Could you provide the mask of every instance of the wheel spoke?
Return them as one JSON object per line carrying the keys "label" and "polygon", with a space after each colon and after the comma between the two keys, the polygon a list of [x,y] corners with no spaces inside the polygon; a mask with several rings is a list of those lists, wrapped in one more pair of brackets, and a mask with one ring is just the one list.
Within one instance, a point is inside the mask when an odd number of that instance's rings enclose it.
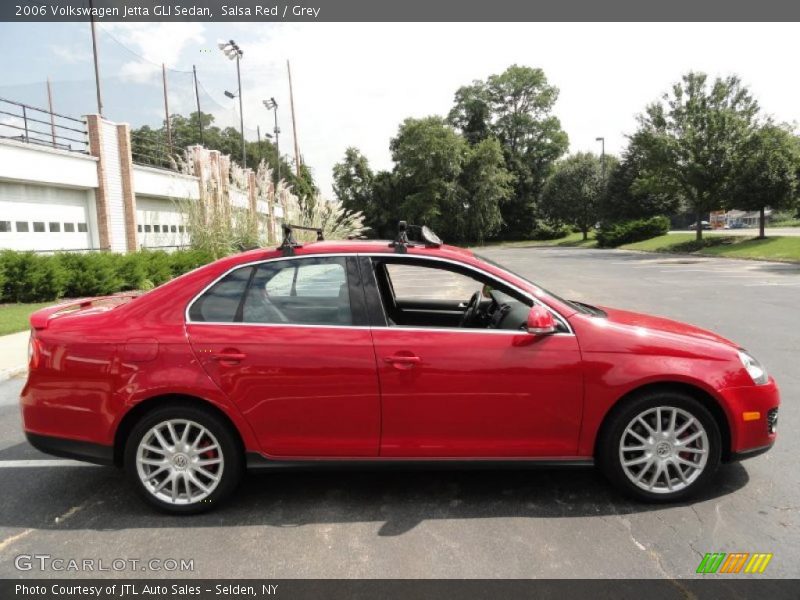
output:
{"label": "wheel spoke", "polygon": [[639,482],[643,480],[644,476],[649,470],[652,465],[653,465],[654,461],[653,459],[650,459],[636,477],[635,481],[638,483]]}
{"label": "wheel spoke", "polygon": [[677,415],[677,411],[673,409],[670,413],[670,417],[668,429],[668,433],[674,433],[676,423]]}
{"label": "wheel spoke", "polygon": [[684,472],[680,465],[681,464],[675,463],[674,466],[684,484],[688,483],[688,481]]}
{"label": "wheel spoke", "polygon": [[642,446],[626,446],[622,447],[622,451],[624,452],[643,451],[646,449],[646,446],[640,445]]}
{"label": "wheel spoke", "polygon": [[639,416],[637,420],[645,427],[650,434],[654,434],[656,432],[655,431],[650,424],[645,421],[642,416]]}
{"label": "wheel spoke", "polygon": [[152,430],[154,436],[163,449],[171,451],[173,446],[167,442],[160,431],[157,427]]}
{"label": "wheel spoke", "polygon": [[216,465],[221,462],[221,458],[213,458],[209,459],[199,459],[192,464],[197,467]]}
{"label": "wheel spoke", "polygon": [[686,422],[684,422],[682,426],[675,432],[675,436],[678,437],[683,433],[692,425],[696,422],[694,418],[693,417],[689,417]]}
{"label": "wheel spoke", "polygon": [[177,435],[174,425],[172,421],[167,421],[167,428],[171,438],[173,447],[180,441]]}
{"label": "wheel spoke", "polygon": [[662,471],[662,465],[660,464],[656,464],[655,471],[654,475],[648,483],[648,487],[651,491],[654,488],[659,478]]}
{"label": "wheel spoke", "polygon": [[190,445],[191,450],[196,451],[201,440],[206,432],[205,428],[201,427],[199,427],[199,432],[193,443]]}
{"label": "wheel spoke", "polygon": [[646,455],[641,457],[622,462],[624,466],[628,467],[640,464],[647,462],[652,461],[652,459]]}
{"label": "wheel spoke", "polygon": [[694,441],[702,436],[704,432],[702,431],[697,431],[688,437],[679,441],[681,445],[686,445]]}
{"label": "wheel spoke", "polygon": [[188,440],[188,436],[191,425],[191,424],[187,422],[181,434],[180,441],[182,444],[186,444]]}
{"label": "wheel spoke", "polygon": [[215,482],[219,481],[219,476],[210,472],[204,468],[202,467],[198,467],[197,466],[196,471]]}
{"label": "wheel spoke", "polygon": [[680,447],[679,450],[680,453],[684,453],[684,452],[696,454],[706,454],[706,450],[702,448],[684,447]]}
{"label": "wheel spoke", "polygon": [[158,460],[147,458],[141,458],[140,461],[143,464],[154,466],[159,466],[164,465],[167,463],[166,459],[162,458]]}
{"label": "wheel spoke", "polygon": [[629,428],[626,433],[630,434],[643,444],[647,444],[648,440],[631,429]]}
{"label": "wheel spoke", "polygon": [[659,406],[656,410],[656,433],[660,433],[662,431],[661,418],[661,409]]}
{"label": "wheel spoke", "polygon": [[160,448],[147,444],[142,444],[142,448],[148,451],[153,453],[157,453],[162,455],[166,455],[166,451],[162,448]]}
{"label": "wheel spoke", "polygon": [[169,465],[165,464],[164,465],[153,471],[146,476],[145,481],[149,481],[156,477],[160,474],[169,469]]}

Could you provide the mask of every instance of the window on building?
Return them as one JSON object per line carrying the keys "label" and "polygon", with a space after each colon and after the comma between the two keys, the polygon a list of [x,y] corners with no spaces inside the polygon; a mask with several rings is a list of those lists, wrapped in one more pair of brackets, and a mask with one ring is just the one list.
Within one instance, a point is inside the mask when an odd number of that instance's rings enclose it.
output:
{"label": "window on building", "polygon": [[160,225],[156,224],[157,225],[153,225],[153,231],[156,233],[160,233]]}
{"label": "window on building", "polygon": [[0,221],[0,232],[11,232],[11,222],[9,221]]}
{"label": "window on building", "polygon": [[87,232],[87,224],[85,223],[78,223],[77,226],[78,232]]}
{"label": "window on building", "polygon": [[16,224],[16,231],[19,232],[29,232],[29,223],[26,221],[17,221]]}
{"label": "window on building", "polygon": [[179,231],[180,233],[184,233],[185,229],[186,228],[182,225],[179,226]]}
{"label": "window on building", "polygon": [[70,222],[71,223],[64,223],[64,232],[68,232],[71,233],[75,232],[75,224]]}
{"label": "window on building", "polygon": [[177,231],[177,227],[176,225],[172,225],[170,226],[170,230],[172,233],[176,233]]}
{"label": "window on building", "polygon": [[140,224],[138,225],[137,226],[137,231],[140,233],[142,233],[143,229],[142,225]]}
{"label": "window on building", "polygon": [[49,222],[49,231],[52,232],[60,232],[61,230],[61,224],[58,222]]}
{"label": "window on building", "polygon": [[36,232],[45,232],[45,223],[43,222],[33,222],[33,231]]}

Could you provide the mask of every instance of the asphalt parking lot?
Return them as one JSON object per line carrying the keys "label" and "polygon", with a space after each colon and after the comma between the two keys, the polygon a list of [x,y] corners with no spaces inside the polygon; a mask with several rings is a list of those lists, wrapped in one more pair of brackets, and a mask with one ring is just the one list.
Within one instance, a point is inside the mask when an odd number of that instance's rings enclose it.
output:
{"label": "asphalt parking lot", "polygon": [[[705,552],[773,552],[765,577],[799,577],[800,548],[800,454],[798,397],[800,393],[800,265],[577,249],[491,248],[482,253],[565,297],[667,316],[709,328],[740,342],[765,364],[783,389],[778,443],[771,453],[720,469],[710,492],[693,504],[663,506],[636,504],[618,496],[594,470],[408,471],[273,472],[249,476],[233,501],[211,514],[180,519],[155,513],[131,494],[119,471],[93,466],[45,466],[37,461],[48,458],[27,446],[21,433],[16,397],[23,383],[20,378],[0,384],[0,577],[63,577],[63,572],[17,571],[16,556],[39,554],[78,559],[194,559],[193,572],[147,572],[131,569],[113,576],[397,578],[691,577]],[[97,577],[97,571],[69,575]]]}

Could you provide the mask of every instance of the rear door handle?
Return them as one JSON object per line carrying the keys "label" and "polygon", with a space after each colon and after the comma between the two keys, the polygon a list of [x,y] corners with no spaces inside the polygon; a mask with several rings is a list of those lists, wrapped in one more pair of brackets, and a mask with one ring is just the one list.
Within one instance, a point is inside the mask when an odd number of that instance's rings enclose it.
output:
{"label": "rear door handle", "polygon": [[237,352],[221,352],[212,355],[212,358],[217,361],[224,362],[238,362],[243,360],[246,358],[246,354]]}

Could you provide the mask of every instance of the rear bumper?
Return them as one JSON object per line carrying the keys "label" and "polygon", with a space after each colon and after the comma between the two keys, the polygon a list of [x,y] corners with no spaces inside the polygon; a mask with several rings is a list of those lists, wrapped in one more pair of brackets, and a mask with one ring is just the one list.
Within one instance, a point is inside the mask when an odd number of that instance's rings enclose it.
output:
{"label": "rear bumper", "polygon": [[113,447],[89,442],[36,434],[25,432],[28,442],[36,449],[51,455],[103,465],[114,465],[114,456]]}

